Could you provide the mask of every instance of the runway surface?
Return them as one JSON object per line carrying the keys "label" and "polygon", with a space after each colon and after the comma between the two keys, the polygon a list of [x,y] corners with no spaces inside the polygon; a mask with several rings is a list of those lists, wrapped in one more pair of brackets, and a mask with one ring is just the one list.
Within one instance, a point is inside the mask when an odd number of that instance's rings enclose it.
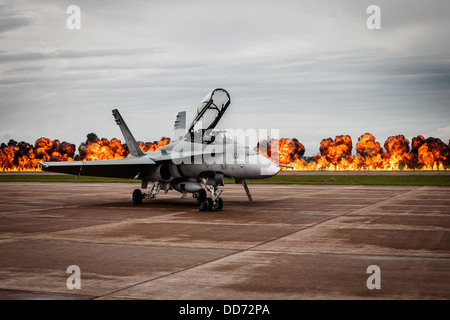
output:
{"label": "runway surface", "polygon": [[[249,185],[255,202],[249,203],[241,185],[227,185],[223,187],[224,211],[200,212],[193,198],[181,199],[180,194],[173,191],[134,207],[131,201],[131,192],[140,184],[78,183],[0,183],[0,299],[272,299],[450,299],[450,187],[261,185]],[[67,268],[73,264],[80,268],[80,289],[68,289],[68,278],[77,274],[67,273]],[[369,267],[374,265],[380,268],[373,273]],[[380,289],[370,287],[379,283]]]}

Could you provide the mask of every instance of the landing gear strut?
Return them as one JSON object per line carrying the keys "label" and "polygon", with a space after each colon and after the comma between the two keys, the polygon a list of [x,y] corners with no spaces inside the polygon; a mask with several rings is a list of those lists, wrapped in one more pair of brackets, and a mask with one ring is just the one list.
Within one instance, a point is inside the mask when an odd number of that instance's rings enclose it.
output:
{"label": "landing gear strut", "polygon": [[[223,202],[220,196],[223,190],[219,190],[218,186],[223,184],[222,178],[220,175],[219,178],[215,177],[216,178],[203,179],[206,190],[201,187],[200,191],[194,193],[193,195],[196,199],[199,206],[199,211],[203,211],[222,210],[223,206]],[[140,188],[133,191],[132,198],[133,204],[137,205],[141,205],[143,199],[151,199],[156,197],[162,189],[166,193],[173,188],[169,182],[159,182],[157,181],[152,184],[148,193],[143,193]],[[146,180],[142,180],[142,189],[146,189],[148,185]],[[185,198],[187,193],[183,190],[183,198]],[[206,195],[208,191],[209,195]]]}
{"label": "landing gear strut", "polygon": [[218,210],[222,210],[223,206],[223,202],[221,198],[220,197],[221,192],[222,194],[222,190],[219,190],[217,186],[214,186],[206,184],[205,185],[210,194],[210,196],[206,198],[206,191],[203,189],[206,200],[205,198],[203,201],[199,201],[200,196],[197,200],[199,205],[199,211],[207,211]]}
{"label": "landing gear strut", "polygon": [[[169,183],[159,182],[154,182],[151,187],[149,192],[148,193],[144,193],[139,189],[135,189],[133,192],[132,198],[133,204],[138,205],[142,204],[142,200],[145,199],[151,199],[156,197],[161,189],[163,189],[166,194],[171,188],[170,184]],[[147,182],[143,180],[142,185],[143,189],[147,188]]]}

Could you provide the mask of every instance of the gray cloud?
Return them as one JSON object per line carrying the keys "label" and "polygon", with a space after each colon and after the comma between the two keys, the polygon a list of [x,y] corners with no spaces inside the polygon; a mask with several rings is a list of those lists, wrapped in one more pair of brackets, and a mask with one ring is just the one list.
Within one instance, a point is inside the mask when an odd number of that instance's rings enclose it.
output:
{"label": "gray cloud", "polygon": [[133,55],[147,54],[158,51],[157,49],[151,48],[135,48],[131,49],[121,48],[119,49],[102,49],[80,50],[57,50],[46,52],[28,52],[12,54],[9,54],[4,51],[0,51],[0,63],[21,62],[32,62],[41,60],[58,59],[71,59],[94,58],[98,57],[99,58],[118,57],[125,58],[128,56]]}
{"label": "gray cloud", "polygon": [[216,87],[223,87],[231,93],[232,104],[222,124],[222,128],[247,127],[279,128],[282,136],[299,138],[306,146],[306,154],[316,154],[321,139],[342,134],[351,134],[354,141],[365,132],[372,132],[381,143],[390,135],[400,134],[411,135],[438,133],[447,141],[450,97],[450,46],[445,40],[450,26],[446,15],[450,6],[449,1],[414,2],[406,1],[377,1],[382,10],[382,30],[370,31],[366,27],[368,1],[279,1],[231,1],[223,2],[201,1],[131,1],[120,5],[105,1],[81,1],[82,30],[70,31],[65,27],[66,11],[69,1],[46,1],[38,4],[20,1],[9,4],[7,12],[1,11],[0,30],[4,30],[0,54],[0,106],[2,113],[0,121],[0,142],[12,137],[32,141],[43,135],[76,143],[83,141],[86,134],[92,131],[110,138],[120,135],[110,113],[117,106],[139,140],[153,140],[170,133],[176,113],[185,107],[191,113],[203,96]]}
{"label": "gray cloud", "polygon": [[27,18],[21,17],[3,17],[0,21],[0,34],[10,31],[22,28],[31,24],[31,20]]}
{"label": "gray cloud", "polygon": [[0,37],[3,36],[2,34],[22,28],[28,26],[32,24],[32,18],[27,16],[22,13],[15,11],[13,3],[7,4],[0,4],[1,19],[0,20]]}

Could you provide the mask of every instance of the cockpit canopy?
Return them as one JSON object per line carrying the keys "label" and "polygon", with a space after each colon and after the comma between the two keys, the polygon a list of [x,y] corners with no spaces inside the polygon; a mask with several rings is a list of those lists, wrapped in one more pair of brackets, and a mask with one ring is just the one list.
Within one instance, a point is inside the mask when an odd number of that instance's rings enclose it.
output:
{"label": "cockpit canopy", "polygon": [[227,91],[223,89],[218,88],[213,91],[206,96],[198,107],[196,116],[190,126],[188,130],[192,137],[195,131],[202,130],[203,133],[212,129],[214,129],[217,124],[230,104],[231,102],[230,97]]}
{"label": "cockpit canopy", "polygon": [[210,130],[205,132],[202,140],[205,143],[210,143],[214,142],[221,143],[231,143],[235,142],[231,134],[227,131],[214,130]]}

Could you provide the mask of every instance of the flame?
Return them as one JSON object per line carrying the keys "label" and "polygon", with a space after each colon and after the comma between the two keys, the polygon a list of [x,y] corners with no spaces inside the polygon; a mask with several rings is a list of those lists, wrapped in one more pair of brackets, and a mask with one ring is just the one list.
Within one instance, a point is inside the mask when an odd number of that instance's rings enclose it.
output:
{"label": "flame", "polygon": [[[126,144],[122,144],[120,140],[115,138],[109,140],[105,138],[99,139],[95,133],[91,133],[87,135],[87,140],[79,146],[77,155],[75,145],[64,141],[61,144],[59,140],[53,140],[42,137],[35,141],[34,146],[25,142],[18,142],[11,140],[6,144],[2,143],[0,147],[0,171],[41,171],[38,161],[72,161],[76,160],[87,161],[126,158],[130,153]],[[153,151],[169,143],[170,138],[163,138],[159,141],[149,142],[138,142],[141,148],[144,152]]]}
{"label": "flame", "polygon": [[[352,138],[347,135],[336,136],[335,139],[328,138],[321,141],[319,150],[320,154],[315,155],[310,163],[293,154],[292,147],[286,147],[286,143],[294,140],[284,138],[271,141],[272,149],[277,151],[272,153],[260,149],[260,145],[256,146],[258,152],[269,157],[273,162],[277,162],[279,156],[279,163],[293,166],[295,170],[309,171],[314,170],[450,170],[450,148],[439,139],[430,137],[426,139],[422,136],[413,137],[411,147],[404,135],[389,136],[382,148],[373,135],[368,132],[359,137],[356,147],[356,155],[352,156]],[[302,144],[303,150],[300,156],[305,152]]]}
{"label": "flame", "polygon": [[13,140],[9,141],[8,145],[2,144],[0,150],[0,170],[5,171],[30,171],[41,170],[38,161],[72,161],[75,150],[75,145],[65,142],[60,143],[59,139],[51,141],[50,139],[42,137],[35,141],[34,147],[28,143],[22,141],[18,143]]}
{"label": "flame", "polygon": [[269,141],[265,140],[260,143],[258,143],[256,148],[259,152],[273,161],[282,164],[288,165],[295,161],[299,161],[303,155],[305,151],[305,147],[296,139],[290,139],[282,138],[278,140],[273,139]]}
{"label": "flame", "polygon": [[350,136],[346,135],[342,135],[340,136],[336,136],[335,140],[328,138],[321,141],[320,147],[320,151],[321,157],[319,158],[315,157],[319,162],[324,163],[329,163],[334,166],[339,166],[341,162],[346,163],[350,162],[352,147],[352,141]]}
{"label": "flame", "polygon": [[165,138],[164,136],[161,140],[152,142],[144,142],[146,143],[139,141],[138,143],[143,152],[147,152],[154,151],[166,145],[170,142],[170,138]]}
{"label": "flame", "polygon": [[[356,154],[352,156],[353,142],[349,135],[336,136],[335,139],[327,138],[321,141],[318,154],[313,157],[311,162],[304,159],[305,147],[295,138],[287,138],[264,140],[255,147],[257,151],[277,163],[294,166],[294,170],[450,170],[450,147],[437,138],[430,137],[426,139],[421,135],[412,138],[411,145],[404,135],[389,136],[382,146],[371,133],[365,133],[359,137],[355,147]],[[87,140],[79,145],[78,152],[74,144],[43,138],[37,139],[33,145],[22,141],[18,142],[11,140],[7,144],[2,143],[0,147],[0,171],[40,171],[39,161],[69,161],[78,160],[87,161],[126,158],[130,153],[127,146],[115,138],[109,140],[105,138],[100,139],[95,133],[87,134]],[[154,151],[169,143],[171,139],[163,137],[161,140],[152,142],[137,142],[144,152]]]}
{"label": "flame", "polygon": [[411,152],[412,156],[412,161],[416,162],[420,164],[425,168],[429,170],[435,170],[443,168],[450,164],[450,140],[448,146],[439,139],[431,137],[426,140],[423,136],[419,136],[412,139],[412,148]]}
{"label": "flame", "polygon": [[84,160],[88,161],[101,160],[116,159],[125,158],[129,152],[129,151],[126,145],[122,145],[120,140],[114,138],[110,141],[105,138],[99,139],[95,133],[91,133],[87,135],[87,139],[85,143],[81,143],[79,147],[79,159],[77,156],[77,160]]}

